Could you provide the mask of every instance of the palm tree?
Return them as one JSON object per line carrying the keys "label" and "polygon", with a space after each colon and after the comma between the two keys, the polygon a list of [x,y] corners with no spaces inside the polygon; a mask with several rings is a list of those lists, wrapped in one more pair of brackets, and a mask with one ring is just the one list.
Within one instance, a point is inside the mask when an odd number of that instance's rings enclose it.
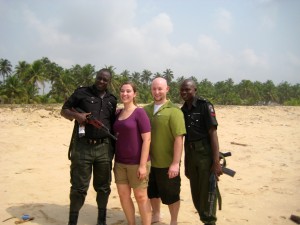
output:
{"label": "palm tree", "polygon": [[212,82],[208,81],[206,78],[202,80],[197,86],[197,91],[198,95],[213,101],[214,100],[215,88]]}
{"label": "palm tree", "polygon": [[121,75],[124,80],[129,80],[131,78],[130,75],[130,71],[128,70],[123,70],[125,71],[121,72],[120,77]]}
{"label": "palm tree", "polygon": [[291,90],[290,95],[291,95],[288,101],[285,102],[286,105],[298,105],[299,107],[300,103],[300,84],[298,83],[296,84],[292,86],[291,85]]}
{"label": "palm tree", "polygon": [[5,100],[6,103],[11,103],[9,104],[16,103],[23,103],[27,101],[27,96],[25,88],[19,79],[16,75],[14,75],[9,77],[8,77],[5,83],[2,87],[0,93],[1,98]]}
{"label": "palm tree", "polygon": [[161,73],[157,72],[153,74],[153,79],[160,77],[163,77]]}
{"label": "palm tree", "polygon": [[263,96],[262,95],[264,103],[264,104],[268,104],[267,105],[271,103],[277,102],[277,97],[278,99],[276,87],[275,86],[273,82],[274,81],[268,80],[266,82],[262,84],[262,88]]}
{"label": "palm tree", "polygon": [[52,84],[56,78],[57,79],[59,77],[63,70],[64,69],[55,63],[50,61],[48,58],[45,57],[40,60],[43,62],[44,70],[44,75],[46,80]]}
{"label": "palm tree", "polygon": [[114,66],[110,65],[111,66],[105,66],[105,68],[109,70],[112,76],[112,78],[110,83],[110,87],[111,93],[115,95],[116,97],[119,89],[120,84],[120,80],[118,76],[115,72],[116,68]]}
{"label": "palm tree", "polygon": [[137,84],[141,83],[140,82],[141,74],[138,72],[133,72],[131,76],[133,82],[135,82]]}
{"label": "palm tree", "polygon": [[215,83],[214,88],[215,86],[216,96],[216,100],[218,104],[227,105],[236,105],[240,104],[240,99],[238,95],[236,94],[235,90],[235,86],[233,81],[230,77],[228,80]]}
{"label": "palm tree", "polygon": [[196,83],[194,84],[198,85],[198,81],[196,77],[195,76],[191,76],[190,79],[191,79]]}
{"label": "palm tree", "polygon": [[31,66],[25,61],[20,61],[19,60],[18,65],[15,66],[15,74],[20,78],[22,82],[26,83],[28,82],[30,78],[28,76],[28,71],[29,71]]}
{"label": "palm tree", "polygon": [[39,84],[41,84],[43,89],[43,93],[44,95],[45,81],[46,80],[44,64],[42,60],[35,60],[31,65],[28,71],[29,80],[29,84],[32,84],[37,86],[38,88]]}
{"label": "palm tree", "polygon": [[0,61],[0,74],[2,75],[3,79],[3,83],[5,83],[5,81],[8,75],[12,73],[12,66],[9,60],[1,58]]}
{"label": "palm tree", "polygon": [[180,84],[185,80],[185,77],[183,76],[181,76],[177,78],[176,81],[179,85]]}
{"label": "palm tree", "polygon": [[81,70],[80,79],[82,80],[81,84],[84,85],[88,86],[93,84],[95,79],[95,70],[94,66],[91,65],[91,64],[87,64],[83,66]]}
{"label": "palm tree", "polygon": [[170,84],[173,79],[174,79],[174,75],[172,70],[170,69],[165,69],[167,70],[163,71],[163,78],[165,78],[166,79],[168,84]]}
{"label": "palm tree", "polygon": [[291,93],[292,89],[290,84],[287,82],[284,82],[280,83],[277,87],[278,95],[278,99],[280,104],[284,104],[285,102],[291,98]]}
{"label": "palm tree", "polygon": [[292,86],[291,87],[291,98],[295,98],[299,100],[300,102],[300,84],[298,83]]}
{"label": "palm tree", "polygon": [[248,105],[253,105],[259,102],[259,93],[255,85],[249,80],[242,80],[237,86],[237,91],[241,99],[243,104]]}
{"label": "palm tree", "polygon": [[180,83],[172,81],[168,83],[168,85],[170,88],[169,92],[168,93],[168,98],[174,103],[181,103],[182,101],[180,94]]}
{"label": "palm tree", "polygon": [[39,89],[37,85],[33,84],[29,84],[23,87],[26,89],[27,98],[26,103],[30,103],[31,104],[35,103],[39,103],[38,99],[38,95]]}
{"label": "palm tree", "polygon": [[151,80],[152,72],[148,70],[143,70],[141,76],[141,82],[145,83],[146,85],[150,85],[149,84]]}
{"label": "palm tree", "polygon": [[69,71],[71,70],[65,70],[61,72],[58,78],[56,78],[52,84],[52,86],[50,91],[48,94],[53,100],[54,98],[56,102],[62,102],[66,100],[72,93],[76,87],[74,75]]}
{"label": "palm tree", "polygon": [[78,64],[77,64],[70,69],[67,69],[66,72],[68,75],[69,76],[73,77],[73,80],[72,80],[75,87],[86,86],[92,85],[94,83],[95,77],[95,71],[94,66],[93,66],[90,64],[86,64],[86,65],[82,67]]}

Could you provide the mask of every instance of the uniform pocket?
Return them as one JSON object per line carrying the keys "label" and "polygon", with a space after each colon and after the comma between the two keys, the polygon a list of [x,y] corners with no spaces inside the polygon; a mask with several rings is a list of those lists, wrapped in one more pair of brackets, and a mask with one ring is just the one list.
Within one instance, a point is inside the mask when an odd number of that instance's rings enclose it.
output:
{"label": "uniform pocket", "polygon": [[200,142],[195,142],[195,148],[194,152],[193,159],[198,166],[200,170],[206,170],[210,168],[212,160],[211,159],[211,149],[209,144],[205,141],[198,141]]}
{"label": "uniform pocket", "polygon": [[91,113],[95,116],[97,115],[101,105],[100,99],[93,97],[88,97],[83,100],[83,106],[86,112],[93,112]]}
{"label": "uniform pocket", "polygon": [[211,151],[210,146],[205,142],[207,141],[202,140],[204,141],[199,141],[194,143],[195,149],[195,150],[199,156],[208,157],[210,157],[211,153]]}
{"label": "uniform pocket", "polygon": [[204,115],[200,113],[192,113],[191,116],[191,126],[197,127],[201,127],[201,121],[203,121],[203,119]]}
{"label": "uniform pocket", "polygon": [[89,97],[84,100],[89,104],[95,104],[99,103],[100,100],[97,98],[93,97]]}

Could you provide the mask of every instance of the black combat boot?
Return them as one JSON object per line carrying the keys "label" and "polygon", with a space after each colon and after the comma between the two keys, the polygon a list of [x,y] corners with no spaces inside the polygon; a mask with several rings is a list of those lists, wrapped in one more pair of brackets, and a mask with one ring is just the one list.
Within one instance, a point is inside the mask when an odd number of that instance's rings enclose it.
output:
{"label": "black combat boot", "polygon": [[98,216],[97,225],[107,225],[106,222],[106,209],[98,209]]}
{"label": "black combat boot", "polygon": [[77,212],[70,212],[69,215],[69,221],[68,225],[77,225],[77,222],[79,213]]}

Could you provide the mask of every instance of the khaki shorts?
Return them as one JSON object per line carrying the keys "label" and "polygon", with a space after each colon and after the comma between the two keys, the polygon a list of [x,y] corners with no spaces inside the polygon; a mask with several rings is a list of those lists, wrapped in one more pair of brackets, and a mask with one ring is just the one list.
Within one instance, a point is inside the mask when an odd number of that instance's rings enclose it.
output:
{"label": "khaki shorts", "polygon": [[141,180],[137,177],[137,172],[139,165],[135,164],[135,165],[124,164],[115,162],[113,170],[114,171],[115,181],[116,184],[129,184],[130,187],[135,189],[136,188],[147,188],[148,186],[149,176],[151,164],[150,161],[148,161],[146,166],[147,172],[147,177],[146,175],[145,179]]}

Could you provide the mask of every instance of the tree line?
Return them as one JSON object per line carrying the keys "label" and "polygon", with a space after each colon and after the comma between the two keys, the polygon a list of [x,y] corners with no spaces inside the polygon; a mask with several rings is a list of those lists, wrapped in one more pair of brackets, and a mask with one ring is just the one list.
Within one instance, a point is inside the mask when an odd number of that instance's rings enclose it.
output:
{"label": "tree line", "polygon": [[[180,84],[184,79],[189,78],[193,79],[197,85],[198,95],[210,100],[213,104],[226,105],[267,105],[271,104],[288,105],[300,105],[300,84],[296,84],[292,85],[285,81],[275,85],[270,79],[265,82],[243,80],[236,84],[231,78],[213,83],[207,79],[199,80],[194,76],[184,77],[183,75],[174,80],[174,74],[171,69],[167,69],[161,73],[157,72],[154,73],[146,69],[141,72],[132,72],[125,70],[119,74],[116,73],[114,66],[104,66],[112,72],[112,81],[110,87],[110,91],[117,96],[119,96],[119,88],[122,83],[129,80],[133,81],[138,86],[138,92],[137,103],[148,103],[152,101],[150,86],[152,80],[157,77],[162,77],[166,79],[170,88],[168,96],[174,103],[182,103],[179,93]],[[93,84],[97,72],[94,65],[88,64],[82,66],[77,64],[69,68],[63,68],[54,62],[50,61],[46,56],[31,63],[24,61],[19,61],[14,68],[9,60],[0,58],[0,74],[3,78],[0,82],[0,102],[6,104],[30,104],[53,103],[63,103],[73,92],[78,86],[87,86]],[[45,94],[45,88],[46,84],[50,87],[50,91]]]}

